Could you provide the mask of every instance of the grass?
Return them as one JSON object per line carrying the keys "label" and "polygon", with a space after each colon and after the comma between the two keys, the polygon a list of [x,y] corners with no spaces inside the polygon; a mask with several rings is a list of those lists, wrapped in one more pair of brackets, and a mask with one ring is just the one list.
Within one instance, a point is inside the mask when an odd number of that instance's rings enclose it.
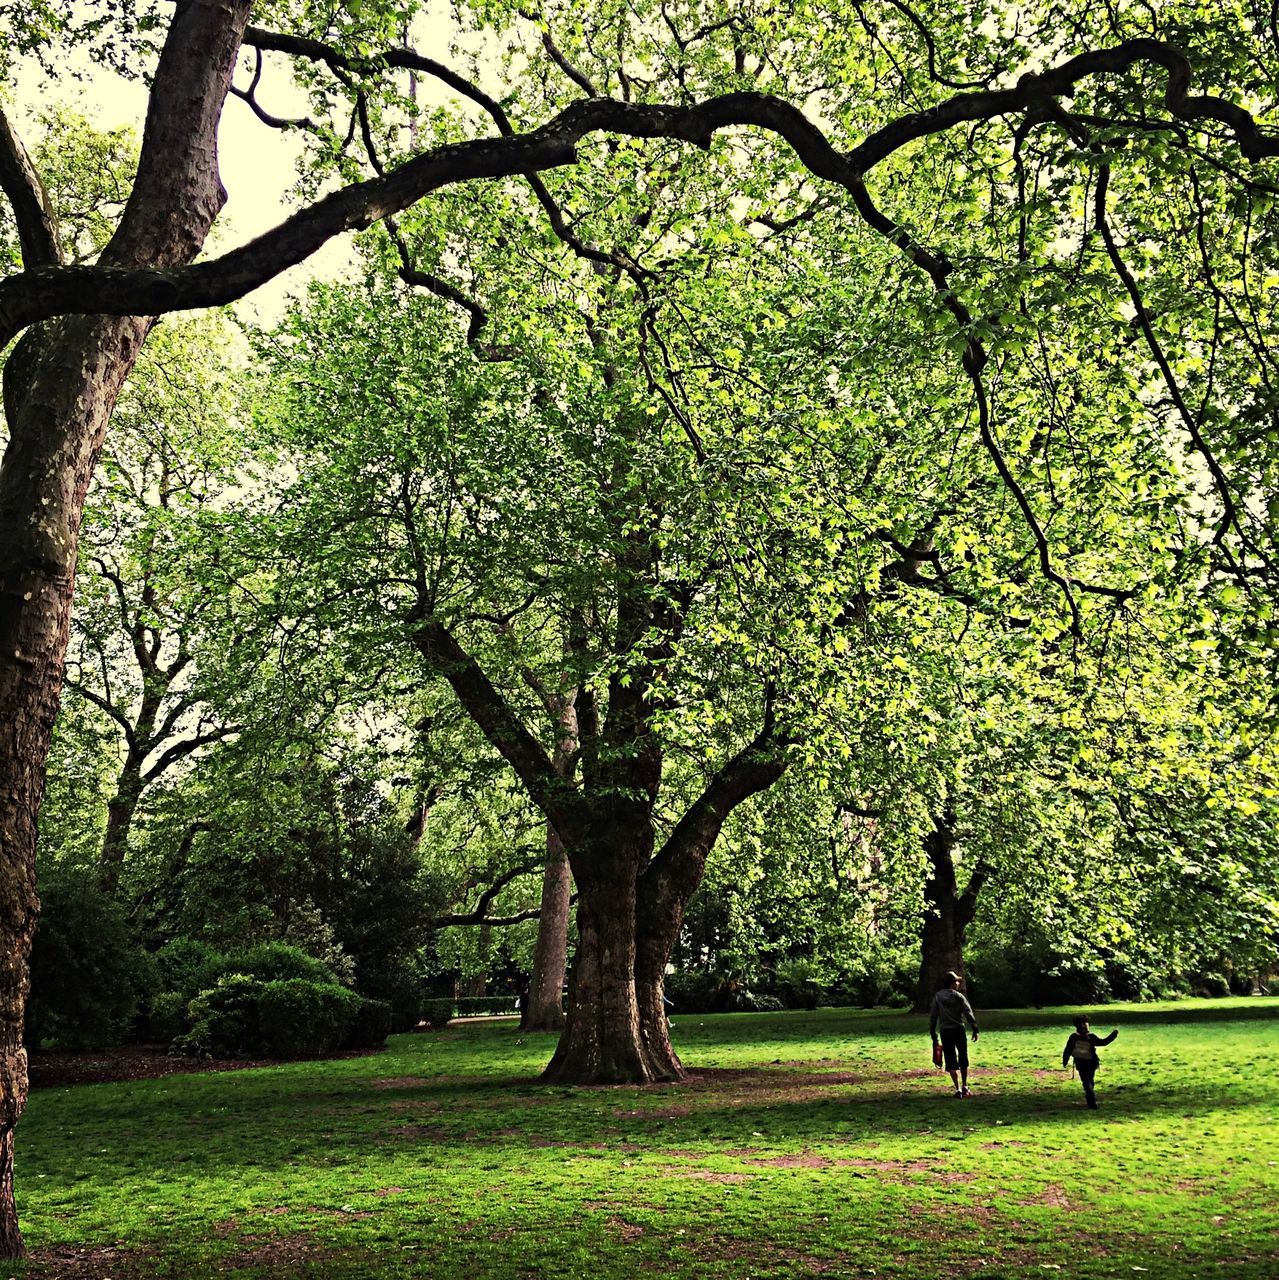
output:
{"label": "grass", "polygon": [[550,1037],[520,1037],[511,1023],[482,1023],[393,1038],[386,1052],[361,1058],[35,1092],[18,1133],[18,1198],[33,1261],[4,1275],[124,1280],[214,1276],[388,1280],[393,1277],[731,1277],[870,1276],[899,1278],[1051,1276],[1274,1280],[1279,1261],[1279,1002],[1260,999],[1106,1008],[1093,1029],[1121,1028],[1098,1073],[1099,1112],[1085,1111],[1079,1086],[1058,1066],[1073,1010],[987,1013],[974,1055],[973,1100],[951,1100],[947,1079],[931,1069],[925,1022],[906,1013],[839,1010],[769,1015],[677,1016],[673,1039],[697,1079],[685,1086],[568,1090],[535,1082],[554,1045]]}

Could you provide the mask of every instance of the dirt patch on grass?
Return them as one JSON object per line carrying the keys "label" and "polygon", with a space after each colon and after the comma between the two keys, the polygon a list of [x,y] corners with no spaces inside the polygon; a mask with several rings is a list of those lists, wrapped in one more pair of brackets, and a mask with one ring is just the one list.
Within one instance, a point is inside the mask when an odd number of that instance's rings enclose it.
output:
{"label": "dirt patch on grass", "polygon": [[697,1168],[681,1168],[673,1166],[669,1166],[656,1170],[660,1175],[702,1181],[714,1184],[736,1185],[751,1181],[756,1175],[745,1173],[729,1173]]}
{"label": "dirt patch on grass", "polygon": [[841,1260],[820,1259],[799,1250],[756,1239],[731,1238],[712,1234],[691,1242],[689,1246],[695,1257],[705,1265],[707,1274],[713,1274],[716,1269],[714,1264],[724,1262],[751,1262],[763,1269],[775,1271],[785,1268],[786,1273],[795,1276],[820,1276],[843,1268],[846,1264]]}
{"label": "dirt patch on grass", "polygon": [[370,1087],[380,1090],[415,1088],[427,1085],[439,1084],[437,1080],[431,1078],[416,1076],[397,1076],[371,1079],[368,1083]]}
{"label": "dirt patch on grass", "polygon": [[[161,1078],[175,1074],[212,1073],[279,1066],[294,1061],[311,1061],[315,1059],[197,1059],[170,1054],[165,1046],[128,1046],[117,1049],[83,1054],[49,1052],[29,1053],[29,1080],[31,1090],[91,1083],[102,1083]],[[379,1048],[350,1050],[326,1055],[326,1060],[366,1057],[384,1051]]]}
{"label": "dirt patch on grass", "polygon": [[265,1060],[202,1060],[171,1055],[163,1048],[158,1046],[124,1048],[105,1052],[80,1054],[35,1052],[29,1055],[29,1077],[31,1090],[82,1084],[162,1078],[168,1075],[238,1070],[279,1065]]}
{"label": "dirt patch on grass", "polygon": [[1049,1184],[1033,1196],[1017,1201],[1018,1205],[1029,1206],[1044,1205],[1060,1208],[1070,1208],[1071,1204],[1063,1187],[1056,1184]]}
{"label": "dirt patch on grass", "polygon": [[834,1162],[829,1158],[808,1153],[802,1154],[751,1158],[749,1163],[763,1167],[778,1168],[791,1168],[824,1169],[831,1167]]}
{"label": "dirt patch on grass", "polygon": [[217,1274],[232,1274],[241,1270],[258,1269],[285,1270],[321,1260],[349,1256],[349,1250],[333,1248],[305,1231],[272,1237],[256,1242],[250,1247],[229,1256],[219,1262]]}
{"label": "dirt patch on grass", "polygon": [[113,1246],[88,1247],[55,1246],[32,1251],[24,1274],[30,1280],[101,1280],[108,1276],[113,1280],[132,1280],[154,1274],[155,1256],[152,1251],[141,1249],[124,1249]]}
{"label": "dirt patch on grass", "polygon": [[629,1222],[615,1214],[607,1219],[606,1224],[612,1233],[623,1243],[631,1243],[646,1235],[645,1229],[641,1226]]}
{"label": "dirt patch on grass", "polygon": [[[847,1071],[794,1070],[765,1068],[752,1070],[703,1069],[690,1073],[684,1087],[696,1091],[712,1091],[727,1086],[734,1086],[738,1093],[776,1092],[785,1098],[795,1089],[827,1088],[864,1083],[868,1077],[864,1074]],[[803,1064],[810,1069],[812,1064]]]}
{"label": "dirt patch on grass", "polygon": [[393,1127],[389,1132],[390,1138],[438,1145],[455,1144],[460,1140],[459,1135],[449,1132],[436,1126],[409,1124]]}

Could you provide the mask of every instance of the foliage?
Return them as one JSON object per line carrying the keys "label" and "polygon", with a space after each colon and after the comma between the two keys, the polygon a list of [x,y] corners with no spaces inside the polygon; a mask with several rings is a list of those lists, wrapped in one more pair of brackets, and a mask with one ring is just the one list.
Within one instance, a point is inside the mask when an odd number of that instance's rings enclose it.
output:
{"label": "foliage", "polygon": [[189,1001],[186,1031],[173,1042],[178,1051],[201,1057],[317,1057],[350,1043],[376,1044],[380,1028],[389,1021],[389,1009],[382,1002],[366,1001],[344,986],[312,977],[259,978],[245,973],[227,972]]}
{"label": "foliage", "polygon": [[42,884],[43,911],[31,955],[31,989],[26,1026],[28,1041],[33,1047],[45,1043],[66,1049],[90,1049],[116,1044],[126,1039],[134,1016],[155,981],[154,970],[122,908],[96,888],[91,873],[73,865],[48,869]]}
{"label": "foliage", "polygon": [[388,1036],[394,1030],[402,1030],[394,1026],[392,1004],[384,1000],[363,998],[346,1032],[342,1047],[349,1048],[376,1048],[384,1045]]}
{"label": "foliage", "polygon": [[218,979],[216,985],[201,991],[190,1000],[187,1011],[187,1029],[173,1044],[177,1051],[200,1057],[251,1057],[263,1053],[263,1040],[258,1001],[265,984],[247,974],[227,973]]}
{"label": "foliage", "polygon": [[430,998],[423,1001],[422,1006],[422,1018],[432,1029],[438,1029],[447,1025],[454,1016],[454,1002],[452,998]]}
{"label": "foliage", "polygon": [[409,967],[388,971],[376,971],[366,974],[357,988],[364,994],[386,1004],[390,1012],[389,1031],[398,1033],[413,1030],[423,1020],[424,982],[420,973]]}
{"label": "foliage", "polygon": [[295,946],[280,942],[267,942],[225,953],[215,959],[213,968],[204,970],[200,978],[206,984],[230,973],[248,974],[259,981],[267,983],[290,980],[302,980],[321,985],[331,985],[337,983],[337,975],[322,961]]}
{"label": "foliage", "polygon": [[[1087,1112],[1060,1055],[1075,1007],[1011,1014],[983,1009],[972,1100],[960,1106],[929,1062],[926,1024],[916,1015],[827,1010],[801,1014],[676,1016],[675,1040],[700,1079],[660,1090],[562,1090],[534,1083],[552,1038],[519,1034],[500,1024],[469,1023],[427,1036],[397,1036],[380,1056],[34,1091],[27,1114],[28,1150],[19,1167],[36,1274],[65,1265],[66,1253],[112,1243],[111,1273],[150,1277],[217,1273],[262,1250],[262,1220],[288,1221],[269,1245],[275,1275],[387,1280],[417,1273],[494,1280],[522,1271],[626,1280],[640,1272],[691,1280],[711,1274],[736,1279],[892,1270],[900,1280],[933,1280],[941,1232],[949,1267],[977,1277],[1049,1273],[1069,1258],[1076,1273],[1188,1280],[1206,1274],[1269,1280],[1279,1262],[1279,1167],[1270,1164],[1278,1092],[1279,1002],[1260,999],[1112,1008],[1094,1026],[1121,1034],[1101,1055],[1098,1115]],[[305,1243],[305,1262],[282,1262],[279,1251]]]}
{"label": "foliage", "polygon": [[362,1012],[362,999],[342,986],[300,978],[291,978],[265,982],[256,996],[261,1039],[268,1057],[321,1056],[345,1044]]}
{"label": "foliage", "polygon": [[458,1017],[484,1015],[509,1014],[514,1012],[515,997],[510,994],[500,996],[474,997],[459,997],[453,1002]]}

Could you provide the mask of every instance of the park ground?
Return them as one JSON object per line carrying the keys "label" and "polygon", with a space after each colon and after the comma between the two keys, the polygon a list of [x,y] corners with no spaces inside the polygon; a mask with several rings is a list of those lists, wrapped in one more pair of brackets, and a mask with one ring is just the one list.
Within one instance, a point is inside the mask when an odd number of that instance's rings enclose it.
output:
{"label": "park ground", "polygon": [[970,1101],[952,1100],[946,1078],[931,1068],[925,1019],[900,1012],[838,1010],[762,1015],[677,1015],[672,1038],[694,1076],[687,1084],[654,1088],[549,1089],[536,1083],[554,1038],[522,1035],[507,1021],[392,1037],[386,1052],[332,1061],[36,1089],[18,1133],[18,1196],[32,1262],[0,1269],[2,1276],[115,1280],[213,1276],[390,1280],[402,1277],[892,1277],[898,1280],[1047,1276],[1270,1280],[1279,1275],[1279,1000],[1255,999],[1103,1008],[1093,1029],[1121,1033],[1102,1055],[1098,1112],[1084,1110],[1079,1085],[1059,1064],[1073,1009],[984,1013]]}

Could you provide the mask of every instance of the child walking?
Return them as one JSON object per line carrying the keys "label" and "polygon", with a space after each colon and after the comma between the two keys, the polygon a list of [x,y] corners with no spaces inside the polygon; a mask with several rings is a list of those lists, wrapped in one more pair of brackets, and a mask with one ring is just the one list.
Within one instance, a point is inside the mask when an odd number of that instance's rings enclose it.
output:
{"label": "child walking", "polygon": [[1062,1056],[1063,1069],[1072,1056],[1083,1088],[1087,1107],[1094,1110],[1098,1106],[1094,1090],[1094,1080],[1099,1061],[1096,1047],[1107,1045],[1114,1041],[1118,1033],[1117,1028],[1104,1038],[1091,1032],[1089,1021],[1086,1017],[1080,1016],[1074,1020],[1075,1031],[1068,1037]]}

